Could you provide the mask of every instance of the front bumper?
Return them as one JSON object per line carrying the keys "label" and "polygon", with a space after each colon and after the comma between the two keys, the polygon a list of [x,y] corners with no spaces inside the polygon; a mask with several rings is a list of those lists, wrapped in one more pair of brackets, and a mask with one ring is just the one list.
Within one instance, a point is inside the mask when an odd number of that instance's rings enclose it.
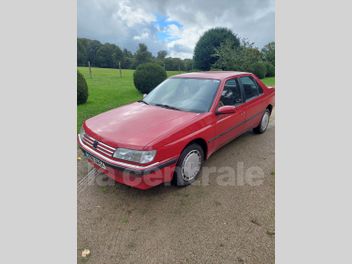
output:
{"label": "front bumper", "polygon": [[96,151],[92,148],[83,143],[79,135],[78,136],[78,142],[80,147],[85,155],[87,153],[100,161],[106,165],[104,169],[91,160],[87,159],[89,163],[93,165],[97,169],[111,178],[120,183],[124,184],[140,189],[148,189],[152,187],[160,184],[164,182],[171,182],[175,168],[176,167],[177,157],[173,157],[168,159],[145,166],[131,164],[114,160],[103,155]]}

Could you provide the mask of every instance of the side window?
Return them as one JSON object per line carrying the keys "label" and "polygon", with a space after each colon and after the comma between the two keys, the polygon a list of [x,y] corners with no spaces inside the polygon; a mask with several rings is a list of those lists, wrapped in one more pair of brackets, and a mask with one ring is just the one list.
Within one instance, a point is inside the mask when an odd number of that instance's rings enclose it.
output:
{"label": "side window", "polygon": [[256,82],[256,81],[249,76],[245,76],[240,78],[240,81],[243,87],[245,95],[246,100],[253,98],[257,96],[263,92],[261,88]]}
{"label": "side window", "polygon": [[242,99],[241,93],[238,82],[236,79],[231,79],[226,82],[223,90],[219,105],[221,106],[224,105],[237,105],[241,104],[243,100]]}

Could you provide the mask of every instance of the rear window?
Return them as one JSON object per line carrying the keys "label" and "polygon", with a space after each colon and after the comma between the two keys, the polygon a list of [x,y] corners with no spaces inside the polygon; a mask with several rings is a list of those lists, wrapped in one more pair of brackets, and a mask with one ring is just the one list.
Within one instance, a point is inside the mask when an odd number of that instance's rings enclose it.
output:
{"label": "rear window", "polygon": [[245,76],[240,78],[239,79],[243,87],[246,100],[252,99],[253,98],[263,93],[263,90],[261,88],[253,78],[249,76]]}

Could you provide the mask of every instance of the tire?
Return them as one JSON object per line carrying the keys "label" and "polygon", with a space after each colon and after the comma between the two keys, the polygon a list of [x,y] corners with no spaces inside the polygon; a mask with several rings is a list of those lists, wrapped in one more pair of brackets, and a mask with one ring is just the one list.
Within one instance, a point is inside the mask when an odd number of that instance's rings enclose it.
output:
{"label": "tire", "polygon": [[264,113],[258,126],[253,129],[253,132],[257,134],[261,134],[265,132],[267,129],[270,119],[270,110],[268,109],[266,109]]}
{"label": "tire", "polygon": [[[179,187],[183,187],[191,184],[195,181],[199,174],[201,170],[204,160],[204,152],[201,146],[195,143],[185,148],[182,152],[177,163],[175,173],[173,179],[174,184]],[[196,164],[196,167],[194,167],[195,163],[199,162],[199,164]],[[196,161],[198,157],[199,161]]]}

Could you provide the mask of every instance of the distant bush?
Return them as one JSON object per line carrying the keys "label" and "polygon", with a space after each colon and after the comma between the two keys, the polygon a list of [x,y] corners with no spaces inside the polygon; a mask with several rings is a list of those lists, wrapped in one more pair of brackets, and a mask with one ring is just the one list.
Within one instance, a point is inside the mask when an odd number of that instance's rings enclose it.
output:
{"label": "distant bush", "polygon": [[265,62],[266,70],[266,77],[271,77],[275,76],[275,68],[271,63],[267,62]]}
{"label": "distant bush", "polygon": [[77,104],[82,104],[87,102],[88,96],[88,87],[85,79],[83,75],[78,71],[77,72]]}
{"label": "distant bush", "polygon": [[262,62],[258,62],[253,64],[249,67],[249,71],[256,75],[259,79],[265,78],[267,69],[266,70],[266,65]]}
{"label": "distant bush", "polygon": [[167,78],[167,75],[165,70],[159,65],[155,63],[147,63],[139,65],[134,73],[134,83],[136,88],[143,94],[147,94],[151,91],[158,85]]}

